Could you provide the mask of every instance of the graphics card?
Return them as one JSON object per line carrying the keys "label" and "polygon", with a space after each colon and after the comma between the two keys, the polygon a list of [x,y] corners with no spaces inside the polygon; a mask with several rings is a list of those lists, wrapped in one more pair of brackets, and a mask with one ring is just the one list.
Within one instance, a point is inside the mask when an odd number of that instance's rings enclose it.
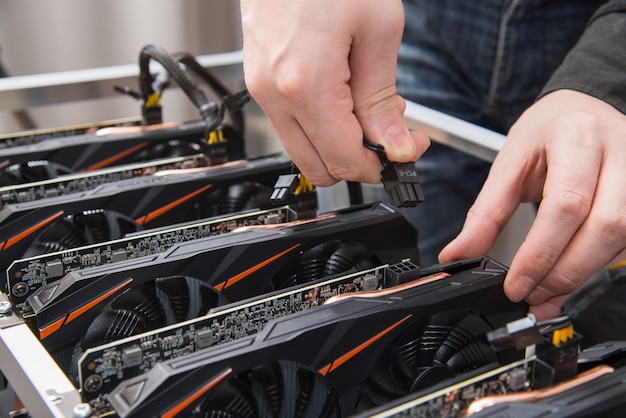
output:
{"label": "graphics card", "polygon": [[106,410],[106,394],[125,380],[144,373],[160,362],[191,353],[197,350],[239,339],[260,332],[270,320],[321,306],[326,300],[339,295],[371,291],[397,285],[403,282],[411,281],[419,277],[419,268],[408,260],[394,265],[385,265],[348,274],[325,278],[211,310],[207,315],[88,349],[84,354],[79,350],[75,353],[71,372],[85,400],[90,401],[96,410]]}
{"label": "graphics card", "polygon": [[[191,121],[187,122],[174,122],[145,126],[114,127],[103,128],[92,134],[47,139],[39,143],[0,149],[0,161],[6,161],[10,164],[27,163],[28,161],[43,160],[59,164],[73,172],[93,170],[112,166],[162,158],[203,153],[209,153],[209,145],[205,135],[206,124],[202,121]],[[229,159],[234,160],[244,158],[244,150],[243,139],[239,133],[228,125],[223,125],[215,131],[224,141]]]}
{"label": "graphics card", "polygon": [[122,127],[137,126],[141,125],[141,117],[134,117],[132,118],[127,118],[89,123],[46,129],[40,129],[23,131],[0,135],[0,148],[8,148],[18,146],[35,144],[48,139],[73,136],[93,133],[100,129],[114,127]]}
{"label": "graphics card", "polygon": [[279,175],[290,172],[292,163],[285,154],[278,154],[269,156],[188,170],[164,171],[153,175],[102,185],[88,191],[6,206],[0,212],[0,266],[4,271],[13,260],[53,251],[57,251],[116,239],[145,227],[151,228],[248,209],[272,207],[269,201],[273,185]]}
{"label": "graphics card", "polygon": [[26,300],[31,294],[44,285],[59,279],[71,271],[114,263],[162,253],[174,245],[233,231],[243,227],[261,225],[273,225],[286,222],[289,218],[289,206],[270,209],[246,211],[212,217],[196,222],[192,222],[151,229],[128,235],[120,239],[74,248],[70,248],[34,256],[24,259],[15,260],[7,270],[7,293],[13,305],[13,309],[27,320],[32,314],[32,310]]}
{"label": "graphics card", "polygon": [[[174,295],[179,299],[195,300],[196,315],[213,307],[354,269],[358,270],[406,258],[417,260],[416,233],[401,214],[384,204],[376,204],[321,215],[315,218],[274,225],[252,226],[221,235],[176,244],[161,253],[108,265],[70,272],[62,278],[40,288],[27,299],[35,314],[37,333],[45,347],[54,354],[73,347],[81,336],[90,335],[89,326],[106,322],[98,317],[103,315],[112,319],[119,313],[131,315],[133,327],[119,329],[118,339],[137,332],[134,327],[139,326],[138,332],[166,325],[162,323],[151,324],[144,309],[159,309],[159,293]],[[94,342],[105,342],[106,329],[101,337],[90,338]]]}
{"label": "graphics card", "polygon": [[287,417],[302,416],[331,417],[348,416],[363,408],[371,407],[487,364],[511,362],[507,352],[496,353],[484,339],[485,333],[525,314],[526,305],[509,302],[501,287],[507,268],[486,258],[439,266],[421,272],[421,279],[378,291],[339,296],[316,308],[272,320],[257,334],[159,363],[146,373],[126,380],[109,394],[108,401],[121,417],[185,415],[190,416],[266,416]]}
{"label": "graphics card", "polygon": [[[143,176],[166,170],[195,168],[209,165],[203,153],[188,156],[168,158],[118,166],[76,174],[50,175],[35,174],[31,176],[36,178],[51,177],[45,180],[22,182],[0,177],[0,184],[9,184],[0,188],[0,208],[10,204],[16,204],[69,194],[88,191],[100,185]],[[46,162],[28,162],[29,169],[38,170],[47,170],[50,164]],[[0,175],[7,176],[23,178],[25,174],[23,167],[19,167],[19,173],[12,173],[16,170],[4,170]]]}

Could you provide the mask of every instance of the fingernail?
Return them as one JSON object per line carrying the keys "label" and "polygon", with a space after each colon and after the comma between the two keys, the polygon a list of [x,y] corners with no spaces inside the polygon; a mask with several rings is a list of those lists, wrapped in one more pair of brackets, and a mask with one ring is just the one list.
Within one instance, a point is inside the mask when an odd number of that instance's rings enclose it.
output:
{"label": "fingernail", "polygon": [[507,293],[510,299],[514,302],[518,302],[525,299],[536,286],[536,282],[531,278],[527,276],[519,276],[509,284]]}
{"label": "fingernail", "polygon": [[386,149],[399,157],[407,157],[412,158],[416,151],[416,147],[405,126],[401,124],[394,124],[386,130],[384,138]]}

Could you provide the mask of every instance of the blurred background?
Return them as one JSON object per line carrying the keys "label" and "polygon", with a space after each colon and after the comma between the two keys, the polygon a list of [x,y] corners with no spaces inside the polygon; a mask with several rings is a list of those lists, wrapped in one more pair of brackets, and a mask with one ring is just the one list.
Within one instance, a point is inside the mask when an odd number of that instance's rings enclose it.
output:
{"label": "blurred background", "polygon": [[[195,55],[200,55],[238,50],[241,46],[239,7],[238,1],[214,0],[90,0],[57,0],[53,1],[29,0],[0,0],[0,60],[7,74],[15,76],[104,67],[137,63],[140,49],[147,44],[155,44],[171,52],[185,51]],[[140,111],[139,103],[124,95],[112,98],[28,109],[37,127],[41,128],[139,115]],[[164,96],[164,117],[169,120],[196,118],[197,113],[179,89],[169,89]],[[0,114],[0,132],[6,133],[21,129],[9,111]]]}

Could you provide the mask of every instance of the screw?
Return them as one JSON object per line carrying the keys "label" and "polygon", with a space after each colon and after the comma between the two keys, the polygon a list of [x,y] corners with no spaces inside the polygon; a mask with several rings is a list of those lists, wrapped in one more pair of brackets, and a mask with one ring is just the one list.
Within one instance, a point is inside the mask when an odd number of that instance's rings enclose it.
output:
{"label": "screw", "polygon": [[22,282],[18,282],[13,286],[12,291],[15,297],[22,297],[26,295],[28,293],[29,289],[28,285],[26,283]]}
{"label": "screw", "polygon": [[0,301],[0,314],[6,314],[11,312],[12,306],[11,302],[9,301],[3,300],[5,301]]}
{"label": "screw", "polygon": [[74,406],[72,413],[73,418],[86,418],[90,417],[92,413],[92,409],[90,405],[87,403],[82,403]]}

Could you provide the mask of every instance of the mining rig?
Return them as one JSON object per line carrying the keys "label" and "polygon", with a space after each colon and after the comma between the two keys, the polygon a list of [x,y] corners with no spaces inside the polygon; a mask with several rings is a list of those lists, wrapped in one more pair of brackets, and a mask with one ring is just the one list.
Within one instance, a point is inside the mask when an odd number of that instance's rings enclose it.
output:
{"label": "mining rig", "polygon": [[[572,322],[598,295],[626,282],[626,264],[620,262],[599,272],[583,291],[567,301],[561,317],[538,322],[523,303],[511,303],[502,290],[508,267],[488,256],[422,267],[416,245],[419,236],[394,206],[414,206],[423,200],[416,171],[385,160],[384,149],[366,140],[365,145],[380,156],[387,201],[366,203],[354,198],[347,207],[320,212],[316,190],[284,154],[246,155],[243,107],[249,99],[245,91],[232,91],[193,56],[148,45],[139,52],[138,92],[124,86],[116,89],[141,101],[141,117],[0,135],[0,263],[4,276],[0,292],[0,364],[6,392],[17,395],[10,409],[0,411],[20,418],[59,417],[362,417],[623,416],[624,405],[626,344],[617,340],[583,350]],[[196,107],[200,117],[194,121],[163,123],[159,101],[173,79]],[[156,75],[149,62],[161,64]]]}

